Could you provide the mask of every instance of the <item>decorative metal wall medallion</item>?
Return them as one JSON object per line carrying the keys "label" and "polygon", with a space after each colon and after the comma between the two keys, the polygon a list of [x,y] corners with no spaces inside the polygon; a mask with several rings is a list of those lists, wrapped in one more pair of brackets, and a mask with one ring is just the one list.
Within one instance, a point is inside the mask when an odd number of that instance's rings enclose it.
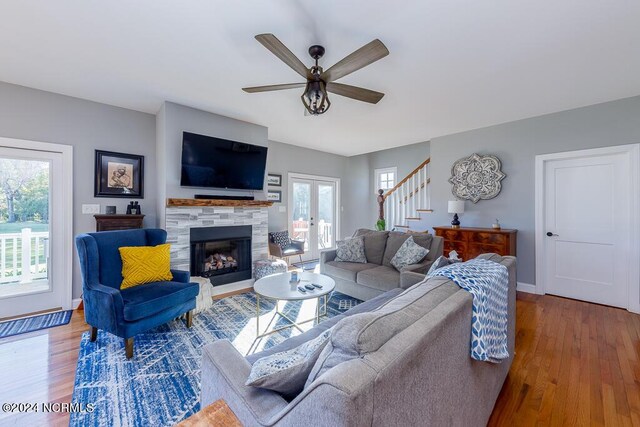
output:
{"label": "decorative metal wall medallion", "polygon": [[501,161],[495,156],[490,155],[482,156],[475,153],[469,157],[460,159],[453,164],[451,172],[451,176],[448,181],[452,184],[452,193],[460,199],[469,200],[476,204],[480,200],[487,200],[495,197],[501,192],[501,182],[506,176],[501,170]]}

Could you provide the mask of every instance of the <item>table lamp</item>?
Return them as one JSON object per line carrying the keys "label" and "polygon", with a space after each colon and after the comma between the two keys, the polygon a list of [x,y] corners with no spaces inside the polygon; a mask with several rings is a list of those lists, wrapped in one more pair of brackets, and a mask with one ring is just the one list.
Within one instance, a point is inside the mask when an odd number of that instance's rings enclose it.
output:
{"label": "table lamp", "polygon": [[452,228],[460,228],[460,223],[458,215],[464,213],[464,201],[457,200],[453,201],[448,201],[448,213],[454,213],[453,219],[451,223]]}

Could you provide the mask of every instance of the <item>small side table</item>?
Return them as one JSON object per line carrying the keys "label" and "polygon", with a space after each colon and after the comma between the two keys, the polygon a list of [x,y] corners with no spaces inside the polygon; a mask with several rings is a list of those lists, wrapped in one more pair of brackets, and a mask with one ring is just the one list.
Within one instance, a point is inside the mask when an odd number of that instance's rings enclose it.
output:
{"label": "small side table", "polygon": [[178,427],[203,427],[207,426],[220,427],[242,427],[241,423],[223,399],[215,401],[215,402],[189,417],[176,425]]}
{"label": "small side table", "polygon": [[114,230],[137,229],[143,228],[143,221],[144,215],[111,214],[98,214],[93,216],[96,220],[96,231],[110,231]]}

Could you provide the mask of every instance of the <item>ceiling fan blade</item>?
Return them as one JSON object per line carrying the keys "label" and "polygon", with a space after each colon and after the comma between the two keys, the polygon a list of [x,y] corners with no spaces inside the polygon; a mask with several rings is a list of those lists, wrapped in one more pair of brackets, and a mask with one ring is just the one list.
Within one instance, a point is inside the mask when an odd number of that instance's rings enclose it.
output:
{"label": "ceiling fan blade", "polygon": [[303,77],[308,78],[310,74],[309,70],[286,46],[276,37],[272,34],[260,34],[255,36],[256,40],[269,50],[276,56],[291,68]]}
{"label": "ceiling fan blade", "polygon": [[384,97],[384,93],[382,93],[371,90],[349,85],[332,82],[326,84],[326,90],[332,93],[372,104],[376,104]]}
{"label": "ceiling fan blade", "polygon": [[306,85],[306,83],[292,83],[288,84],[283,84],[271,85],[252,87],[242,88],[242,90],[248,93],[253,93],[273,91],[284,90],[298,88],[304,88]]}
{"label": "ceiling fan blade", "polygon": [[326,82],[334,81],[358,70],[388,55],[389,51],[383,43],[378,39],[376,39],[352,53],[325,71],[324,71],[320,78]]}

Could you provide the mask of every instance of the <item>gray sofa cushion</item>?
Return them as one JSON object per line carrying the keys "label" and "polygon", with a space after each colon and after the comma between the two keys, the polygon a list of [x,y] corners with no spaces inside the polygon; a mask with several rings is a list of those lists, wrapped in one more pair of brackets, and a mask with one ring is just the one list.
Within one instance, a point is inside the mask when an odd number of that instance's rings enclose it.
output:
{"label": "gray sofa cushion", "polygon": [[445,300],[461,289],[449,279],[438,277],[416,284],[399,295],[389,300],[371,312],[356,314],[343,319],[335,325],[329,342],[320,355],[307,380],[305,388],[325,372],[343,362],[358,358],[368,353],[376,351],[391,338],[402,331],[428,313]]}
{"label": "gray sofa cushion", "polygon": [[354,237],[359,236],[364,236],[364,241],[365,253],[367,260],[367,262],[382,265],[382,262],[389,232],[387,231],[378,231],[366,229],[359,229],[354,233]]}
{"label": "gray sofa cushion", "polygon": [[296,396],[303,388],[306,380],[328,340],[331,333],[331,329],[325,331],[320,335],[291,349],[266,356],[257,360],[252,366],[251,371],[245,385],[273,390],[281,393],[286,396]]}
{"label": "gray sofa cushion", "polygon": [[368,269],[361,271],[357,274],[357,278],[356,283],[361,285],[380,290],[386,291],[400,286],[400,273],[392,267],[384,266],[377,266],[374,268]]}
{"label": "gray sofa cushion", "polygon": [[389,267],[392,267],[391,261],[401,246],[409,237],[413,237],[414,242],[426,249],[430,249],[433,238],[432,234],[420,233],[409,233],[393,232],[389,232],[386,247],[384,253],[382,264]]}
{"label": "gray sofa cushion", "polygon": [[334,261],[325,262],[324,269],[324,273],[333,277],[356,282],[357,274],[362,271],[380,266],[380,265],[368,263],[357,263]]}

